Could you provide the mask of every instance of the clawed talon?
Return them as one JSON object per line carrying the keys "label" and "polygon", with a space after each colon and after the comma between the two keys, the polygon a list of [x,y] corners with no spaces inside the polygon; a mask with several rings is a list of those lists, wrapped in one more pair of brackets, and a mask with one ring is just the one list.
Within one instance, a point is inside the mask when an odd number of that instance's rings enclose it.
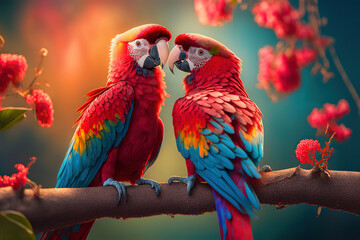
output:
{"label": "clawed talon", "polygon": [[264,165],[264,167],[263,165],[259,171],[260,173],[265,172],[271,172],[272,170],[270,166],[268,165]]}
{"label": "clawed talon", "polygon": [[112,179],[113,178],[108,178],[105,182],[104,180],[103,186],[113,186],[117,189],[118,193],[118,201],[117,205],[119,205],[121,200],[121,195],[124,195],[126,198],[126,187],[124,183],[121,183]]}
{"label": "clawed talon", "polygon": [[143,185],[146,184],[151,186],[155,191],[158,197],[161,192],[161,188],[160,184],[152,180],[149,180],[140,178],[135,181],[135,184],[139,185]]}
{"label": "clawed talon", "polygon": [[196,181],[196,177],[195,175],[191,175],[185,178],[181,177],[173,177],[169,178],[168,183],[171,184],[174,180],[185,183],[186,185],[187,183],[187,192],[189,196],[191,193],[192,188],[195,186]]}

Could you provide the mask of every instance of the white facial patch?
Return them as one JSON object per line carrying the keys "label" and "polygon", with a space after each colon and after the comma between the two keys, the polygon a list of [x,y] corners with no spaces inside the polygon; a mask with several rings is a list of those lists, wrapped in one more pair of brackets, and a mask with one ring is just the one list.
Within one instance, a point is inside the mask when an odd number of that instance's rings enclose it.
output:
{"label": "white facial patch", "polygon": [[202,48],[196,47],[191,46],[188,51],[188,59],[190,60],[189,64],[191,64],[191,62],[194,66],[194,68],[201,68],[206,62],[210,60],[212,56],[208,51],[208,50]]}
{"label": "white facial patch", "polygon": [[[149,49],[150,45],[146,39],[139,39],[129,42],[128,43],[128,51],[130,56],[136,61],[140,60],[143,57],[148,54]],[[144,60],[145,62],[145,59]]]}

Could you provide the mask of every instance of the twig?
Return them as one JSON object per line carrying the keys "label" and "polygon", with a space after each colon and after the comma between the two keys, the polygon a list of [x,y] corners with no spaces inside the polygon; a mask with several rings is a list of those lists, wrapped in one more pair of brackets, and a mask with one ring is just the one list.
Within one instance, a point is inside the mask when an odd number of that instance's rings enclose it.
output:
{"label": "twig", "polygon": [[47,55],[48,54],[48,50],[44,48],[41,48],[39,52],[40,56],[40,60],[38,65],[35,69],[35,75],[32,81],[29,86],[29,90],[30,92],[32,88],[38,77],[39,76],[41,75],[43,70],[41,66],[42,66],[44,59]]}
{"label": "twig", "polygon": [[345,71],[339,59],[334,47],[331,45],[329,48],[330,53],[334,63],[346,86],[354,99],[359,111],[359,115],[360,113],[360,100],[359,96]]}

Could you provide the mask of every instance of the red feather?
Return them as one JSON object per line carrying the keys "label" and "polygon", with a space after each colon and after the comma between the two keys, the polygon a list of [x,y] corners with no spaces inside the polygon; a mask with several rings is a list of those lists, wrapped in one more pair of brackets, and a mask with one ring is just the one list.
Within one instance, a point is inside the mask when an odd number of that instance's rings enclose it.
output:
{"label": "red feather", "polygon": [[[176,101],[173,111],[173,120],[175,135],[180,145],[180,151],[187,158],[191,152],[190,148],[197,150],[202,160],[202,165],[195,169],[197,159],[185,159],[189,175],[195,174],[197,170],[201,175],[203,168],[212,168],[211,158],[206,158],[207,154],[224,151],[216,143],[220,141],[224,146],[223,140],[225,134],[235,146],[230,148],[240,147],[249,157],[253,157],[254,161],[259,159],[260,154],[255,151],[246,150],[244,142],[248,142],[254,147],[261,147],[263,127],[261,119],[262,115],[258,107],[249,99],[239,75],[241,62],[232,52],[220,43],[212,39],[196,34],[181,34],[175,39],[175,44],[180,45],[186,51],[192,46],[206,48],[212,55],[211,59],[199,69],[194,69],[183,81],[186,89],[185,96]],[[247,239],[252,239],[252,234],[249,216],[242,213],[223,197],[215,192],[216,205],[220,215],[220,225],[224,226],[224,235],[222,231],[222,239],[226,240]],[[237,157],[233,159],[229,158],[235,168],[226,172],[242,192],[246,195],[244,183],[250,184],[247,174],[252,177],[258,177],[252,173],[243,173],[242,166],[239,162],[244,160]],[[223,168],[215,166],[213,170],[219,170]],[[223,208],[227,210],[225,218]],[[218,139],[209,133],[217,135]],[[218,207],[219,201],[223,207]],[[209,165],[205,162],[210,160]]]}
{"label": "red feather", "polygon": [[108,89],[110,88],[110,86],[106,86],[101,88],[95,89],[86,94],[86,95],[88,98],[86,102],[80,107],[75,111],[77,112],[81,112],[81,114],[78,118],[74,123],[75,126],[81,119],[83,115],[85,109],[90,105],[93,100],[104,92]]}
{"label": "red feather", "polygon": [[159,39],[160,38],[165,38],[169,41],[171,38],[171,33],[164,27],[160,25],[152,24],[151,25],[147,25],[136,37],[136,39],[145,39],[151,44],[155,44],[155,41]]}
{"label": "red feather", "polygon": [[[128,130],[118,146],[109,149],[107,158],[93,179],[89,186],[101,186],[106,179],[111,178],[118,181],[134,183],[135,180],[141,178],[148,162],[155,160],[161,142],[163,138],[163,125],[159,117],[161,108],[167,95],[165,91],[164,74],[163,70],[159,66],[153,69],[145,76],[138,73],[135,60],[127,54],[127,48],[123,46],[120,49],[114,48],[118,58],[112,59],[109,68],[108,81],[106,87],[96,89],[88,93],[88,100],[77,110],[82,113],[75,123],[79,124],[75,134],[82,137],[82,141],[78,143],[83,150],[84,154],[91,151],[91,149],[87,149],[89,141],[89,136],[100,135],[96,141],[109,141],[109,139],[103,139],[104,135],[104,131],[110,129],[102,123],[106,120],[111,120],[114,122],[125,122],[125,115],[128,114],[130,107],[133,106],[133,110]],[[155,43],[156,39],[164,37],[170,40],[171,36],[170,32],[165,28],[159,25],[147,25],[140,28],[137,38],[146,38],[151,43]],[[70,239],[85,239],[93,223],[92,222],[82,224],[79,231],[70,233]],[[64,229],[45,233],[41,239],[58,239],[57,233],[61,233]],[[87,159],[93,162],[100,159]],[[88,140],[84,146],[85,139]]]}

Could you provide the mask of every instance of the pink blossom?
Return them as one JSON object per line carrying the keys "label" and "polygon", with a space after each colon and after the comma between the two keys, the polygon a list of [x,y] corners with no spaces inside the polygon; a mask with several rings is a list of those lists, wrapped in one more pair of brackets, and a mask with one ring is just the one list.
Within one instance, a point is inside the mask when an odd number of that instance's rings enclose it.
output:
{"label": "pink blossom", "polygon": [[258,53],[259,55],[259,71],[258,78],[259,84],[265,88],[267,88],[270,82],[271,82],[272,74],[272,64],[274,60],[275,54],[273,48],[269,46],[264,46],[266,47],[261,48]]}
{"label": "pink blossom", "polygon": [[0,93],[5,93],[7,88],[11,82],[16,86],[22,81],[25,75],[25,73],[28,67],[25,57],[21,55],[11,54],[0,54]]}
{"label": "pink blossom", "polygon": [[260,26],[264,26],[265,27],[270,28],[274,25],[268,20],[268,14],[267,12],[271,9],[271,5],[269,1],[261,1],[256,5],[255,5],[252,11],[252,12],[254,15],[254,19],[256,23]]}
{"label": "pink blossom", "polygon": [[296,56],[293,54],[289,56],[286,54],[281,53],[276,56],[274,64],[273,80],[273,84],[275,89],[280,92],[287,93],[295,90],[299,88],[301,83],[301,78],[299,68],[297,62]]}
{"label": "pink blossom", "polygon": [[[324,148],[320,148],[320,144],[317,140],[307,139],[301,140],[297,146],[295,153],[301,164],[307,164],[321,166],[322,164],[322,167],[326,166],[333,150],[333,148],[329,146],[331,142],[331,138],[326,142],[326,146]],[[316,159],[316,154],[318,151],[321,155],[321,159],[320,160]]]}
{"label": "pink blossom", "polygon": [[296,26],[296,22],[294,21],[290,21],[287,23],[283,24],[279,24],[275,25],[273,29],[275,33],[278,38],[285,38],[291,36],[295,34],[297,30]]}
{"label": "pink blossom", "polygon": [[252,12],[254,15],[255,22],[260,26],[273,29],[276,34],[278,38],[285,38],[292,35],[296,34],[297,28],[297,22],[299,18],[299,15],[297,11],[293,9],[289,2],[286,0],[282,1],[274,0],[263,0],[256,4],[253,9]]}
{"label": "pink blossom", "polygon": [[309,48],[305,47],[300,48],[302,49],[295,49],[294,52],[295,56],[296,56],[299,67],[303,67],[307,66],[316,60],[317,56],[317,51],[314,49]]}
{"label": "pink blossom", "polygon": [[233,12],[235,5],[236,7],[236,1],[234,4],[234,1],[230,0],[195,0],[194,3],[196,14],[200,23],[205,25],[216,26],[222,25],[227,21],[231,21],[233,17]]}
{"label": "pink blossom", "polygon": [[324,104],[322,109],[314,108],[310,114],[307,119],[311,127],[316,128],[321,131],[325,133],[327,126],[328,128],[327,134],[331,135],[335,133],[334,139],[341,141],[348,139],[352,133],[351,129],[345,127],[343,124],[339,125],[335,122],[337,121],[350,112],[350,107],[348,103],[345,99],[341,99],[337,105],[326,103]]}
{"label": "pink blossom", "polygon": [[26,182],[27,182],[28,168],[27,168],[22,164],[16,164],[15,167],[17,169],[18,173],[15,173],[10,176],[4,175],[5,176],[0,176],[0,188],[3,187],[11,186],[14,190],[16,190],[20,188],[20,186],[25,186]]}
{"label": "pink blossom", "polygon": [[322,112],[322,110],[317,109],[319,108],[314,108],[310,114],[307,118],[308,122],[309,123],[311,127],[316,128],[324,128],[326,127],[329,120],[328,116]]}
{"label": "pink blossom", "polygon": [[316,162],[315,154],[320,148],[320,144],[317,140],[307,139],[303,139],[305,140],[301,140],[297,147],[295,151],[296,156],[299,160],[301,164],[309,164],[314,165]]}
{"label": "pink blossom", "polygon": [[254,6],[252,11],[255,21],[260,26],[273,29],[277,37],[280,38],[296,37],[298,39],[307,40],[311,40],[315,38],[315,32],[312,26],[301,22],[300,19],[299,12],[293,8],[288,0],[263,0]]}
{"label": "pink blossom", "polygon": [[337,109],[336,105],[328,103],[325,103],[323,106],[323,115],[328,116],[326,117],[330,120],[335,120],[335,116],[337,116]]}
{"label": "pink blossom", "polygon": [[323,106],[323,111],[325,115],[330,119],[328,120],[334,120],[334,121],[338,120],[350,112],[350,107],[348,103],[345,99],[341,99],[338,103],[338,105],[331,104],[329,103],[325,103]]}
{"label": "pink blossom", "polygon": [[296,29],[296,37],[299,39],[309,40],[314,39],[315,35],[315,32],[312,26],[305,24],[301,22],[297,22]]}
{"label": "pink blossom", "polygon": [[335,123],[331,123],[329,126],[328,131],[330,135],[331,135],[335,133],[334,138],[339,141],[343,141],[349,138],[352,134],[352,130],[348,128],[343,124],[339,125]]}
{"label": "pink blossom", "polygon": [[349,104],[345,99],[341,99],[338,103],[336,108],[336,112],[333,117],[334,117],[335,120],[337,120],[350,113],[350,108]]}
{"label": "pink blossom", "polygon": [[35,105],[37,119],[40,126],[43,127],[50,127],[52,124],[54,120],[54,113],[53,104],[49,95],[41,90],[42,89],[35,89],[32,91],[32,95],[27,95],[25,98],[26,102],[29,104]]}
{"label": "pink blossom", "polygon": [[277,92],[284,93],[289,93],[298,89],[301,84],[300,67],[298,64],[298,58],[301,58],[301,61],[310,61],[306,59],[308,53],[304,51],[304,56],[300,55],[300,51],[295,53],[290,52],[284,53],[280,53],[276,55],[272,47],[266,46],[259,50],[259,72],[258,77],[259,85],[265,89],[269,89],[271,83]]}

